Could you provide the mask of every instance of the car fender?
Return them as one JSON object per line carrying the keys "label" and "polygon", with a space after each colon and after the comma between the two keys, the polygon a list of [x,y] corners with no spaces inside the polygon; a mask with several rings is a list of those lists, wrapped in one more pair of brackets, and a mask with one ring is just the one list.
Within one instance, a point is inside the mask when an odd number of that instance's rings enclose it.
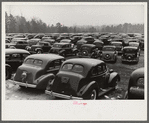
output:
{"label": "car fender", "polygon": [[72,49],[73,52],[78,52],[78,50],[76,49]]}
{"label": "car fender", "polygon": [[60,54],[66,51],[64,50],[60,50],[59,53]]}
{"label": "car fender", "polygon": [[38,90],[39,89],[46,89],[47,85],[49,81],[50,80],[55,78],[55,75],[51,73],[49,74],[47,74],[40,77],[36,80]]}
{"label": "car fender", "polygon": [[36,51],[41,50],[42,52],[42,49],[40,48],[36,48],[35,51],[38,52]]}
{"label": "car fender", "polygon": [[93,81],[89,83],[90,84],[85,85],[80,89],[78,94],[80,95],[78,96],[83,96],[84,94],[84,97],[87,93],[89,89],[94,88],[98,88],[98,86],[96,82],[97,81]]}
{"label": "car fender", "polygon": [[110,75],[108,82],[109,83],[111,83],[113,79],[115,79],[117,76],[119,81],[120,81],[120,75],[116,72],[112,72]]}

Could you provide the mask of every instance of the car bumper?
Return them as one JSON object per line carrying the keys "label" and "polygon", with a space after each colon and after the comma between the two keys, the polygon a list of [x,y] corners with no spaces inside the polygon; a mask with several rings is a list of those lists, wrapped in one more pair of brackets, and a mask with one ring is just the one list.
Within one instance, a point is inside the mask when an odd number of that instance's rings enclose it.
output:
{"label": "car bumper", "polygon": [[83,98],[71,96],[70,94],[70,96],[62,94],[61,94],[54,92],[46,90],[45,89],[45,93],[51,96],[56,97],[67,99],[74,100],[82,100]]}
{"label": "car bumper", "polygon": [[134,59],[134,60],[122,59],[123,62],[137,62],[139,60]]}
{"label": "car bumper", "polygon": [[13,81],[14,83],[15,84],[26,87],[27,88],[28,87],[32,88],[36,88],[38,86],[36,85],[30,84],[26,82],[26,83],[15,81]]}

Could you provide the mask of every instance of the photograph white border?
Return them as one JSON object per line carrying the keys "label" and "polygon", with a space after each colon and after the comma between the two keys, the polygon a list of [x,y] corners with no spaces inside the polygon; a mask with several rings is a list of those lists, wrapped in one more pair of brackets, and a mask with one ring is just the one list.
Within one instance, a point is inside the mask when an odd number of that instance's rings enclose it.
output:
{"label": "photograph white border", "polygon": [[59,101],[55,100],[5,100],[5,66],[5,10],[5,6],[8,5],[25,5],[29,4],[36,5],[143,5],[145,13],[144,14],[144,28],[145,42],[144,59],[145,65],[144,63],[145,73],[145,85],[147,85],[147,45],[148,47],[147,40],[147,2],[131,2],[127,3],[123,2],[112,2],[104,3],[88,2],[82,3],[84,2],[72,2],[74,3],[66,2],[68,3],[62,2],[63,3],[55,2],[56,3],[50,2],[23,2],[2,2],[2,36],[2,67],[1,69],[3,70],[2,75],[2,81],[1,79],[2,86],[1,93],[2,99],[1,108],[2,106],[1,114],[2,120],[7,121],[50,121],[54,120],[59,121],[59,120],[64,121],[76,120],[85,121],[124,121],[138,121],[136,120],[142,121],[146,121],[147,119],[147,86],[145,86],[145,99],[143,100],[107,100],[85,101],[87,100],[77,101],[77,102],[81,104],[86,103],[86,105],[75,105],[74,102],[76,101],[68,100],[63,100]]}

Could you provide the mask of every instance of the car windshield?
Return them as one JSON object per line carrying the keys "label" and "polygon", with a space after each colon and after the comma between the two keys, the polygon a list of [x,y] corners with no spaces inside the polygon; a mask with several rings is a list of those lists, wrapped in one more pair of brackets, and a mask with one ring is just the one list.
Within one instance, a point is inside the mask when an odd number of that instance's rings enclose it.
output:
{"label": "car windshield", "polygon": [[70,64],[65,64],[62,68],[62,70],[68,71],[79,72],[83,72],[83,67],[84,66],[80,65],[75,64],[75,65],[68,63]]}
{"label": "car windshield", "polygon": [[43,62],[42,60],[29,58],[30,59],[28,59],[24,62],[27,64],[34,65],[41,66]]}
{"label": "car windshield", "polygon": [[113,47],[103,47],[103,51],[115,51],[115,48]]}
{"label": "car windshield", "polygon": [[128,48],[130,49],[124,49],[124,52],[127,53],[136,53],[137,50],[136,49],[132,49]]}
{"label": "car windshield", "polygon": [[53,47],[58,48],[62,48],[62,45],[56,44],[54,44]]}

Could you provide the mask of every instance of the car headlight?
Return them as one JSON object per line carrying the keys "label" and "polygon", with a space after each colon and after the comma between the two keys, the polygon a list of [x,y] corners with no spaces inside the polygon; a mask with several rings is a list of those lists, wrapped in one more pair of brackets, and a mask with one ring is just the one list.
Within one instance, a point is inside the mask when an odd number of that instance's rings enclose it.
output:
{"label": "car headlight", "polygon": [[137,84],[139,87],[143,87],[144,89],[144,78],[140,78],[137,80]]}

